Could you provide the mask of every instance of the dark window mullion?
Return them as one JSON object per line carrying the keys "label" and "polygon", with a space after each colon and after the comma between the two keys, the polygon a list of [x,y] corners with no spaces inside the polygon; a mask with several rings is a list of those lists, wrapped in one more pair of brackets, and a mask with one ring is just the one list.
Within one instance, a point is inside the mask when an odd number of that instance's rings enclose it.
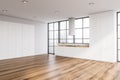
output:
{"label": "dark window mullion", "polygon": [[58,43],[60,43],[60,22],[58,22]]}
{"label": "dark window mullion", "polygon": [[75,44],[75,35],[73,35],[73,44]]}
{"label": "dark window mullion", "polygon": [[67,20],[66,22],[66,44],[67,42]]}
{"label": "dark window mullion", "polygon": [[82,45],[84,42],[84,31],[83,33],[84,29],[83,31],[84,27],[83,18],[82,19]]}
{"label": "dark window mullion", "polygon": [[117,57],[117,61],[119,61],[119,49],[120,51],[118,44],[119,36],[118,35],[119,35],[118,31],[119,27],[118,20],[118,14],[120,13],[117,13]]}
{"label": "dark window mullion", "polygon": [[54,35],[55,31],[54,30],[55,28],[54,27],[55,23],[53,23],[53,55],[55,51],[54,49],[55,47],[55,41],[54,40],[55,36]]}
{"label": "dark window mullion", "polygon": [[60,28],[58,29],[60,29],[59,34],[60,44],[61,42],[61,23],[60,25],[61,21],[60,20],[59,24]]}
{"label": "dark window mullion", "polygon": [[49,53],[49,22],[47,26],[48,30],[47,28],[48,34],[48,55]]}

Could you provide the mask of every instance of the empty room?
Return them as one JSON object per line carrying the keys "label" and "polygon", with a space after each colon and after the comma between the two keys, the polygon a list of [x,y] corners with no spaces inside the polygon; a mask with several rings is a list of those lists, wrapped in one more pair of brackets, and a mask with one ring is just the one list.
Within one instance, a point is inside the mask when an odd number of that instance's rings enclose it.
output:
{"label": "empty room", "polygon": [[0,0],[0,80],[120,80],[120,0]]}

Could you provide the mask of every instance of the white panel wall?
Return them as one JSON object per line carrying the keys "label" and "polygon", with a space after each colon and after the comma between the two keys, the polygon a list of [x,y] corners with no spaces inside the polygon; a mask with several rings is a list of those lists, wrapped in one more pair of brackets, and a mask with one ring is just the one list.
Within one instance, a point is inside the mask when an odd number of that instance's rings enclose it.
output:
{"label": "white panel wall", "polygon": [[30,25],[29,26],[25,25],[23,25],[23,54],[24,56],[33,55],[35,54],[34,50],[35,46],[33,45],[35,45],[34,38],[35,40],[34,34],[35,36],[34,30],[34,26]]}
{"label": "white panel wall", "polygon": [[88,48],[82,48],[66,47],[57,47],[55,51],[56,55],[64,56],[73,57],[82,58],[96,60],[103,61],[116,62],[116,46],[115,31],[116,33],[115,17],[116,13],[115,15],[114,11],[109,11],[107,12],[106,12],[90,15],[90,47]]}
{"label": "white panel wall", "polygon": [[4,59],[13,58],[27,56],[33,55],[35,54],[34,49],[35,45],[34,47],[34,38],[35,40],[34,34],[35,36],[34,31],[34,26],[32,25],[24,24],[20,23],[16,23],[10,22],[0,21],[0,59]]}
{"label": "white panel wall", "polygon": [[35,27],[35,53],[38,54],[47,54],[47,24],[45,23],[39,23],[41,24],[36,24]]}

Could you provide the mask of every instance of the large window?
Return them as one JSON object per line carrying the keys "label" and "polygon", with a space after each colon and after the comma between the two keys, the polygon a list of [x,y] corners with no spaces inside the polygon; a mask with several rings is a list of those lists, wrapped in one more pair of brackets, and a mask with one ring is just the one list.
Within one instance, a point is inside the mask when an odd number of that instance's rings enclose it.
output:
{"label": "large window", "polygon": [[48,50],[49,52],[47,53],[54,53],[54,49],[55,47],[58,43],[58,22],[54,23],[52,23],[48,24]]}
{"label": "large window", "polygon": [[69,24],[68,20],[61,21],[50,23],[48,23],[48,36],[49,34],[48,39],[48,43],[49,43],[48,45],[49,53],[54,53],[54,49],[55,47],[58,43],[73,44],[84,44],[89,43],[89,18],[87,17],[83,17],[85,18],[76,19],[75,22],[75,34],[74,36],[70,36],[69,33]]}
{"label": "large window", "polygon": [[60,23],[60,27],[59,25],[60,29],[59,32],[60,30],[60,43],[67,43],[71,44],[69,43],[74,44],[78,44],[83,43],[81,44],[88,43],[89,43],[89,18],[82,18],[80,19],[76,19],[75,22],[75,35],[74,36],[70,36],[69,33],[69,25],[68,21],[61,21]]}

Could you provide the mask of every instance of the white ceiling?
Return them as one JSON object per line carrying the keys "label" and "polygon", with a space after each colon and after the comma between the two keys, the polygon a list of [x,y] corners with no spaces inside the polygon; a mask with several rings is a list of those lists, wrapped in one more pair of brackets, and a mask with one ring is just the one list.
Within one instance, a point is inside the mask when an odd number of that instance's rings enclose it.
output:
{"label": "white ceiling", "polygon": [[[102,11],[111,10],[120,10],[120,0],[28,0],[29,2],[25,4],[21,2],[23,0],[0,0],[0,10],[0,14],[4,14],[6,15],[13,16],[17,17],[22,18],[33,20],[47,22],[51,22],[55,21],[62,20],[66,19],[70,17],[74,17],[78,18],[83,16],[87,16],[88,14]],[[94,5],[90,5],[88,4],[92,2],[96,3]],[[8,10],[7,12],[3,13],[1,10]]]}

